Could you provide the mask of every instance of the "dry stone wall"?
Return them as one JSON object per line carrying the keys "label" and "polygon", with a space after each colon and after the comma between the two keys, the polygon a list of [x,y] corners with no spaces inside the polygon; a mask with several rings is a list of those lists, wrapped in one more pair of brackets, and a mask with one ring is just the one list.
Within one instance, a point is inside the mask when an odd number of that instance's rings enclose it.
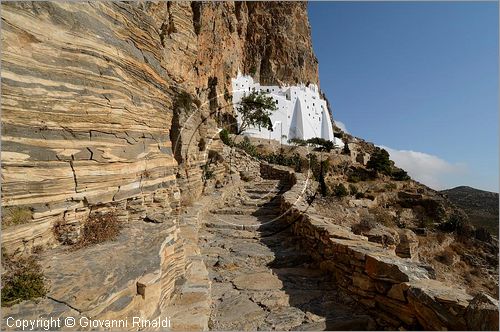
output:
{"label": "dry stone wall", "polygon": [[368,241],[366,237],[353,234],[349,229],[334,224],[329,220],[316,214],[313,207],[306,203],[307,195],[303,194],[307,179],[302,175],[282,167],[277,167],[267,164],[262,166],[262,176],[270,178],[285,178],[295,185],[283,195],[281,208],[292,225],[294,233],[302,237],[302,246],[309,253],[325,272],[330,274],[341,288],[357,298],[359,302],[378,316],[392,328],[397,328],[439,330],[447,329],[454,330],[498,330],[498,301],[484,294],[473,297],[463,290],[445,285],[435,280],[432,269],[410,259],[397,257],[393,249],[386,249],[379,244]]}

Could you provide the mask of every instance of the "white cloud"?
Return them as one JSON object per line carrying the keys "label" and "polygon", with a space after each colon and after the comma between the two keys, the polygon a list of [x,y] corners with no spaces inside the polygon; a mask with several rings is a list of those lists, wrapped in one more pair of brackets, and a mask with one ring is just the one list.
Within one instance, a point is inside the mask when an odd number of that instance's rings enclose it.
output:
{"label": "white cloud", "polygon": [[349,133],[349,132],[346,127],[344,123],[340,121],[336,120],[334,120],[334,124],[342,130],[343,132],[348,133]]}
{"label": "white cloud", "polygon": [[436,156],[421,152],[406,150],[397,150],[383,146],[380,146],[388,151],[392,160],[394,161],[397,166],[407,171],[412,178],[432,188],[438,190],[449,188],[456,185],[456,181],[461,178],[466,173],[467,169],[464,164],[453,164]]}

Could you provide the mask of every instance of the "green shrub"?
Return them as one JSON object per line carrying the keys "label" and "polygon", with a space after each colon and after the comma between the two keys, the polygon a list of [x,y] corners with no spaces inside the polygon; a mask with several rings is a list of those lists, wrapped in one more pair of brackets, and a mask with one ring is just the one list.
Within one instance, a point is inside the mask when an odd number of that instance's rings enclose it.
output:
{"label": "green shrub", "polygon": [[365,192],[364,197],[373,201],[374,199],[375,201],[375,196],[371,194],[366,193]]}
{"label": "green shrub", "polygon": [[9,306],[21,301],[34,299],[45,296],[48,290],[46,286],[41,266],[37,263],[34,256],[22,257],[13,257],[7,254],[2,247],[2,263],[3,267],[1,296],[2,306]]}
{"label": "green shrub", "polygon": [[419,221],[419,227],[422,228],[430,229],[433,228],[434,224],[434,222],[431,218],[427,217],[422,217]]}
{"label": "green shrub", "polygon": [[358,194],[358,190],[356,186],[352,184],[349,184],[349,191],[351,195],[355,195]]}
{"label": "green shrub", "polygon": [[214,178],[214,172],[210,167],[210,162],[208,162],[202,166],[202,180],[205,182],[210,179]]}
{"label": "green shrub", "polygon": [[223,129],[219,132],[219,136],[221,140],[225,145],[229,146],[233,146],[234,144],[233,140],[230,137],[229,133],[227,129]]}
{"label": "green shrub", "polygon": [[305,156],[308,158],[308,164],[309,168],[313,174],[314,175],[317,169],[318,171],[319,169],[319,163],[316,154],[312,153],[310,153]]}
{"label": "green shrub", "polygon": [[468,218],[463,212],[456,210],[451,215],[446,222],[442,223],[439,225],[439,229],[445,232],[460,232],[460,230],[464,228],[468,223]]}
{"label": "green shrub", "polygon": [[358,199],[365,198],[365,194],[362,192],[358,192],[355,194],[355,198]]}
{"label": "green shrub", "polygon": [[249,138],[246,135],[241,142],[236,145],[237,147],[241,149],[247,153],[251,156],[256,158],[260,158],[261,156],[258,152],[255,146],[251,143]]}
{"label": "green shrub", "polygon": [[348,192],[345,186],[341,183],[336,185],[333,190],[333,194],[338,197],[343,197],[348,195]]}
{"label": "green shrub", "polygon": [[326,186],[325,178],[325,174],[327,171],[329,167],[329,160],[325,160],[321,161],[320,166],[318,177],[318,182],[319,180],[321,194],[324,196],[328,196],[329,194],[329,190],[327,184]]}
{"label": "green shrub", "polygon": [[399,181],[406,181],[411,179],[407,172],[402,169],[398,168],[396,168],[392,170],[391,176],[394,180]]}
{"label": "green shrub", "polygon": [[394,183],[388,183],[385,185],[385,189],[388,191],[392,191],[397,189],[397,185]]}
{"label": "green shrub", "polygon": [[344,141],[344,146],[342,150],[342,154],[349,155],[350,155],[351,152],[349,147],[347,141]]}
{"label": "green shrub", "polygon": [[349,174],[348,177],[347,181],[351,183],[357,183],[361,181],[361,177],[360,179],[359,175],[355,174]]}
{"label": "green shrub", "polygon": [[348,177],[347,181],[353,183],[357,183],[363,181],[368,181],[374,178],[374,173],[373,171],[369,171],[361,167],[352,167],[348,169],[347,173],[347,177]]}
{"label": "green shrub", "polygon": [[378,173],[389,175],[391,174],[392,163],[389,157],[389,153],[385,149],[377,148],[372,154],[369,161],[367,163],[367,168],[372,169]]}
{"label": "green shrub", "polygon": [[280,152],[281,153],[274,153],[274,152],[270,154],[265,156],[260,157],[270,163],[279,165],[286,166],[294,167],[295,171],[300,172],[302,168],[302,159],[298,153],[295,153],[293,156],[289,157]]}

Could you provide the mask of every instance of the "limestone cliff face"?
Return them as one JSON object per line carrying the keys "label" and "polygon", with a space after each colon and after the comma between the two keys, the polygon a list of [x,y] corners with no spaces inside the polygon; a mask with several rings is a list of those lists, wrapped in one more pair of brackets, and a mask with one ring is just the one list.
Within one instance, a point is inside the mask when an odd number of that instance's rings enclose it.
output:
{"label": "limestone cliff face", "polygon": [[253,2],[247,4],[247,9],[240,5],[239,12],[248,15],[250,19],[247,24],[245,38],[245,72],[253,74],[264,84],[282,84],[313,83],[318,84],[318,62],[313,52],[306,3],[274,2]]}
{"label": "limestone cliff face", "polygon": [[63,223],[77,230],[84,220],[93,214],[112,210],[125,221],[140,219],[155,211],[167,212],[174,220],[182,197],[196,198],[203,191],[202,170],[209,150],[217,149],[217,126],[231,118],[231,79],[239,70],[253,75],[264,83],[318,82],[317,61],[311,48],[310,31],[305,3],[243,3],[159,2],[125,3],[114,2],[68,3],[2,3],[2,208],[19,207],[33,212],[29,223],[4,229],[1,242],[14,250],[29,250],[35,245],[57,245],[51,230],[54,223]]}

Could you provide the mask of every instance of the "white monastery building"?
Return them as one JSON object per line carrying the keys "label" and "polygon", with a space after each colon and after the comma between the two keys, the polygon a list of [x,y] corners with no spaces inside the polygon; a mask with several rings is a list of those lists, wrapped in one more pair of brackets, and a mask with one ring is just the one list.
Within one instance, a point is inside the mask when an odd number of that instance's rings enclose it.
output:
{"label": "white monastery building", "polygon": [[[249,94],[253,91],[262,91],[270,95],[275,101],[278,108],[271,116],[273,127],[273,131],[269,131],[265,128],[249,128],[242,134],[254,137],[272,139],[285,142],[289,139],[295,138],[307,140],[308,138],[318,137],[335,142],[332,124],[327,105],[325,100],[321,99],[318,88],[315,84],[279,87],[280,86],[262,86],[250,76],[245,76],[238,72],[238,76],[232,80],[233,98],[233,104],[236,108],[243,97]],[[241,118],[238,118],[238,125],[240,125]]]}

